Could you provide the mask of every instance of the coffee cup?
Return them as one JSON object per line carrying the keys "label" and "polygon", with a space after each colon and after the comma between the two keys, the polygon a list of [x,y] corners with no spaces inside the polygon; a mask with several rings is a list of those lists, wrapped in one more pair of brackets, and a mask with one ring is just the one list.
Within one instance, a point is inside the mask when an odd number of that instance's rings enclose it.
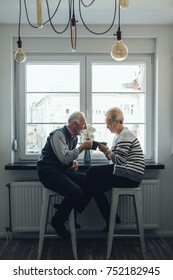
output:
{"label": "coffee cup", "polygon": [[100,143],[96,141],[92,141],[93,144],[92,147],[93,150],[96,150],[99,144]]}

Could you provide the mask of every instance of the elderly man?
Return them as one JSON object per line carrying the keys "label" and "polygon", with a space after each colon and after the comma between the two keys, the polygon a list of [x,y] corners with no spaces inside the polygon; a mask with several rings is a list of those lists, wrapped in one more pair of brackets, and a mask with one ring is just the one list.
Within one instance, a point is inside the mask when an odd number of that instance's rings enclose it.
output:
{"label": "elderly man", "polygon": [[41,182],[45,187],[58,193],[64,197],[55,214],[52,218],[51,223],[57,234],[63,238],[70,238],[70,233],[66,228],[64,224],[73,208],[80,211],[80,202],[85,195],[82,189],[83,182],[85,174],[81,172],[77,171],[78,167],[76,160],[81,152],[87,149],[92,149],[92,141],[88,141],[76,147],[78,139],[77,136],[80,135],[81,131],[86,128],[86,121],[83,113],[79,112],[75,112],[68,118],[68,124],[51,132],[48,137],[45,145],[42,151],[39,159],[37,163],[38,174]]}

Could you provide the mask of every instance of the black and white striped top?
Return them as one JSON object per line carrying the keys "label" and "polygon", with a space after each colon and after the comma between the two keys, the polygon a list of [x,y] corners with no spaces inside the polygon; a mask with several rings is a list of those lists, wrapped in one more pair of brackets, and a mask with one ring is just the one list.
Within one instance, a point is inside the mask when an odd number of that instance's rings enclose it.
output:
{"label": "black and white striped top", "polygon": [[136,137],[128,128],[124,128],[120,134],[114,138],[111,150],[112,150],[113,154],[112,157],[112,161],[114,164],[114,174],[117,175],[130,178],[131,179],[136,181],[141,182],[144,172],[145,168],[145,164],[143,152],[138,139]]}

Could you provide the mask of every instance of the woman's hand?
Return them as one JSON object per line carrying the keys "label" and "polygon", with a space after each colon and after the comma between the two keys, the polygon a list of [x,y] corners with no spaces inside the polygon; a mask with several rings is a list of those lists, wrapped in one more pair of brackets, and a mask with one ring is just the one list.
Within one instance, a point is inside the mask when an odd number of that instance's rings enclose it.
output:
{"label": "woman's hand", "polygon": [[107,158],[107,159],[111,160],[112,158],[112,153],[111,149],[110,151],[108,147],[103,144],[99,144],[99,150],[104,153]]}
{"label": "woman's hand", "polygon": [[108,147],[103,144],[100,143],[98,147],[99,147],[99,150],[105,154],[109,149]]}

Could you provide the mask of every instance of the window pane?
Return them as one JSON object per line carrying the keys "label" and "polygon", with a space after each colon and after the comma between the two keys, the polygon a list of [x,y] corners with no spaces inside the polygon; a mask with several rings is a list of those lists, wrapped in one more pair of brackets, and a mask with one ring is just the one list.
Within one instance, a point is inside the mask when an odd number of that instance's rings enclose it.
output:
{"label": "window pane", "polygon": [[65,63],[40,64],[28,63],[26,69],[27,69],[26,73],[27,87],[25,103],[26,113],[25,140],[25,154],[39,154],[45,143],[47,137],[51,130],[52,130],[67,123],[68,117],[75,111],[80,110],[80,63]]}
{"label": "window pane", "polygon": [[123,111],[124,117],[124,121],[132,132],[137,136],[140,142],[144,152],[145,152],[145,144],[146,140],[145,136],[146,126],[145,114],[146,106],[146,94],[145,90],[146,88],[145,84],[146,68],[145,63],[136,64],[135,62],[130,64],[107,64],[107,62],[99,63],[94,62],[92,66],[92,119],[93,125],[97,126],[98,132],[97,130],[96,137],[98,137],[98,141],[106,141],[110,148],[112,143],[112,135],[106,127],[98,124],[104,124],[105,117],[105,113],[109,108],[114,107],[119,107]]}
{"label": "window pane", "polygon": [[120,93],[116,94],[106,92],[104,93],[93,93],[92,96],[93,111],[92,118],[93,122],[103,123],[104,121],[104,116],[106,111],[110,108],[116,106],[116,107],[120,107],[124,114],[125,121],[129,123],[133,123],[135,122],[139,123],[144,123],[145,117],[145,95],[140,93],[130,94],[126,94]]}
{"label": "window pane", "polygon": [[27,123],[33,123],[35,122],[44,123],[59,122],[66,123],[67,120],[69,115],[74,112],[74,111],[79,110],[79,93],[64,93],[60,94],[60,93],[55,94],[47,93],[43,94],[34,93],[30,94],[27,94]]}
{"label": "window pane", "polygon": [[56,123],[58,124],[46,124],[42,125],[36,124],[28,124],[26,127],[26,154],[38,154],[40,153],[42,148],[45,144],[47,137],[52,130],[62,126],[63,125]]}
{"label": "window pane", "polygon": [[129,92],[133,91],[142,92],[145,90],[145,75],[144,69],[145,71],[145,66],[144,64],[124,65],[119,65],[121,64],[116,65],[94,64],[93,62],[92,69],[92,92]]}
{"label": "window pane", "polygon": [[[26,153],[39,153],[45,143],[47,137],[51,130],[57,128],[57,123],[61,123],[61,126],[67,123],[68,117],[75,111],[79,111],[79,94],[56,94],[58,95],[52,94],[28,94],[27,103],[27,115],[26,138]],[[41,124],[43,125],[38,125]]]}
{"label": "window pane", "polygon": [[49,64],[27,64],[27,76],[26,74],[27,82],[27,92],[79,92],[79,88],[80,84],[79,81],[80,75],[79,71],[80,71],[79,63],[67,63],[63,62],[65,63]]}
{"label": "window pane", "polygon": [[113,65],[93,64],[92,69],[92,78],[93,76],[92,91],[95,92],[101,92],[108,91],[113,92],[136,91],[141,92],[145,90],[145,81],[144,69],[145,65],[143,64],[123,65],[117,64],[119,65]]}

